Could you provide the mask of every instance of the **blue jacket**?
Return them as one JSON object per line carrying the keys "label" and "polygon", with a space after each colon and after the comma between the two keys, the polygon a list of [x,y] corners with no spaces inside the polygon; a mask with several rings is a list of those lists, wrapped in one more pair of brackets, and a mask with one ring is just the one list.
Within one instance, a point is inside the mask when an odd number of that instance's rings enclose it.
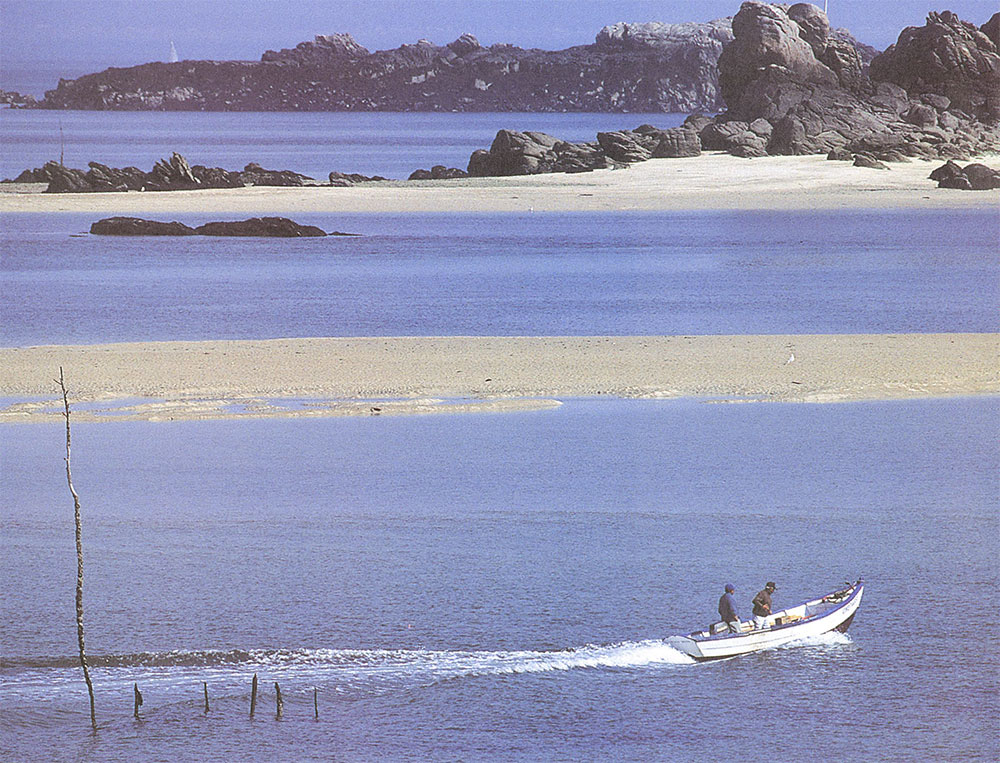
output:
{"label": "blue jacket", "polygon": [[735,603],[733,596],[727,592],[719,599],[718,611],[723,621],[729,622],[738,621],[739,618],[736,612]]}

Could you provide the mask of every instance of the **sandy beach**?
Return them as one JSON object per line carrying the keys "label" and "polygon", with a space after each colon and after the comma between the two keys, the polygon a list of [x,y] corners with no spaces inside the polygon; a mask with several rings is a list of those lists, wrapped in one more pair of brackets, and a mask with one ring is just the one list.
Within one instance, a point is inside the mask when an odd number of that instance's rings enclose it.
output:
{"label": "sandy beach", "polygon": [[[942,160],[894,163],[889,170],[858,168],[847,162],[829,161],[823,156],[784,156],[743,159],[720,153],[707,153],[695,158],[649,160],[626,169],[577,174],[552,174],[523,177],[381,182],[348,187],[250,188],[152,193],[41,194],[44,186],[0,186],[0,212],[71,212],[95,214],[95,218],[114,215],[174,215],[198,213],[293,216],[298,213],[370,212],[537,212],[654,210],[854,209],[895,208],[997,208],[998,193],[939,189],[927,176]],[[992,167],[1000,166],[1000,156],[980,158]]]}
{"label": "sandy beach", "polygon": [[0,412],[0,422],[52,421],[58,418],[55,378],[63,367],[79,420],[168,420],[522,410],[550,407],[567,397],[668,398],[688,395],[726,401],[830,402],[1000,393],[1000,334],[905,334],[899,335],[677,336],[643,337],[407,337],[282,339],[276,340],[139,343],[84,346],[50,346],[0,349],[0,394],[9,399]]}

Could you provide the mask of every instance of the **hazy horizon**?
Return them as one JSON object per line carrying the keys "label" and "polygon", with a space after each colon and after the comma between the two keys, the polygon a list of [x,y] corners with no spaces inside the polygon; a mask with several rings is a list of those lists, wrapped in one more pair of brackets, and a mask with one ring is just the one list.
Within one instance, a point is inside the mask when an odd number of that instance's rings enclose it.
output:
{"label": "hazy horizon", "polygon": [[[114,66],[123,67],[168,59],[172,42],[181,59],[258,60],[265,50],[292,47],[319,34],[346,32],[371,51],[389,49],[424,38],[442,46],[469,31],[483,44],[510,43],[521,47],[554,50],[591,43],[601,27],[619,22],[663,22],[706,21],[736,14],[740,0],[622,0],[613,4],[596,0],[434,0],[418,3],[395,0],[301,0],[294,2],[255,0],[0,0],[0,88],[39,95],[55,86],[59,77],[71,78]],[[993,0],[882,0],[877,4],[864,0],[828,0],[831,26],[846,28],[860,40],[881,50],[893,43],[904,26],[921,25],[929,11],[949,9],[980,26],[997,10]]]}

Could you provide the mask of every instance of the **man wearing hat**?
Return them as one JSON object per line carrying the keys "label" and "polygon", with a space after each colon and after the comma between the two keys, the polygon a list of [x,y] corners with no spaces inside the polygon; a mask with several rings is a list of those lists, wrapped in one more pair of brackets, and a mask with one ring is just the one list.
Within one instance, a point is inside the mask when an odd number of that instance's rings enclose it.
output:
{"label": "man wearing hat", "polygon": [[735,601],[733,595],[735,591],[734,585],[730,583],[725,586],[725,592],[719,600],[718,611],[721,618],[727,625],[730,633],[740,633],[740,622],[735,607]]}
{"label": "man wearing hat", "polygon": [[755,629],[761,629],[765,627],[766,618],[771,615],[771,605],[772,607],[771,595],[776,589],[776,584],[772,581],[768,581],[763,589],[752,600]]}

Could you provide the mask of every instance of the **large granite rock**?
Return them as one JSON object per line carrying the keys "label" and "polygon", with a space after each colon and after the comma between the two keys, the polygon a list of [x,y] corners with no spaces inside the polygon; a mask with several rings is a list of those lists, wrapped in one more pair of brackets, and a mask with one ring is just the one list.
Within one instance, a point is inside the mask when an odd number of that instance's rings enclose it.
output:
{"label": "large granite rock", "polygon": [[980,29],[949,11],[930,13],[924,27],[906,27],[897,41],[871,63],[871,78],[891,82],[903,87],[910,95],[933,94],[944,96],[950,101],[950,105],[982,120],[1000,120],[1000,55],[997,31],[1000,26],[1000,14],[996,14]]}
{"label": "large granite rock", "polygon": [[[987,34],[949,14],[931,14],[924,32],[905,30],[896,51],[873,58],[868,78],[861,49],[830,28],[824,12],[805,2],[790,6],[748,0],[733,20],[734,41],[725,48],[719,62],[720,86],[727,103],[727,112],[700,131],[704,148],[722,150],[741,155],[826,153],[841,149],[871,155],[873,159],[895,161],[908,156],[961,157],[998,149],[1000,140],[997,122],[986,107],[974,112],[955,107],[955,99],[979,92],[985,84],[1000,96],[1000,90],[990,82],[994,46]],[[887,62],[910,60],[899,58],[906,53],[918,61],[924,55],[936,61],[946,52],[965,51],[966,57],[952,55],[947,88],[888,73],[893,69]],[[751,130],[749,125],[766,122],[772,130]],[[989,104],[989,96],[984,95],[978,103]]]}
{"label": "large granite rock", "polygon": [[225,222],[209,222],[194,229],[198,235],[211,236],[256,237],[277,237],[286,238],[327,236],[326,232],[315,226],[301,225],[287,218],[279,217],[260,217],[243,221]]}
{"label": "large granite rock", "polygon": [[160,222],[131,217],[113,217],[103,219],[92,224],[89,233],[96,235],[141,236],[189,236],[196,235],[196,231],[189,226],[178,222]]}

